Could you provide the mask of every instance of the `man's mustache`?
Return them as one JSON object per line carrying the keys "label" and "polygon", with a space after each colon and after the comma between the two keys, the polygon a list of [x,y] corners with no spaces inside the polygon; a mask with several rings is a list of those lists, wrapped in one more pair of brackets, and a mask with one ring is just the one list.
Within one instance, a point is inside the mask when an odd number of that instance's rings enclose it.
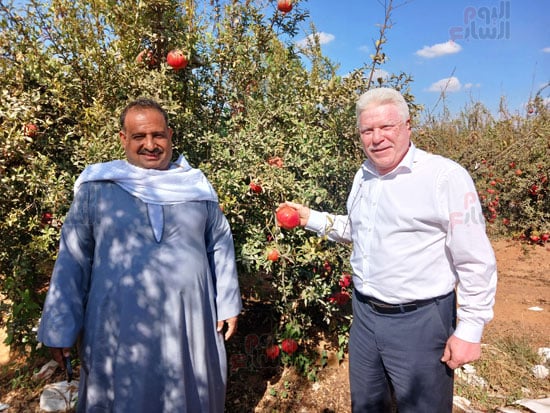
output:
{"label": "man's mustache", "polygon": [[160,148],[156,148],[152,150],[144,149],[139,150],[138,153],[140,155],[159,155],[163,153],[163,152]]}

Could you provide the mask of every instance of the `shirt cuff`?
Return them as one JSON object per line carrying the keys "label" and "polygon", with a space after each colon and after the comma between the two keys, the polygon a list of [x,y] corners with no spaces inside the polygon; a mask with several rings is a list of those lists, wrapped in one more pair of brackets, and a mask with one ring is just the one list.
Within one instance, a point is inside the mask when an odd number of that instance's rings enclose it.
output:
{"label": "shirt cuff", "polygon": [[305,228],[307,230],[313,231],[318,233],[318,235],[323,235],[325,231],[326,225],[326,213],[321,212],[313,210],[310,210],[310,214]]}
{"label": "shirt cuff", "polygon": [[453,334],[460,339],[472,343],[477,343],[481,342],[482,335],[484,326],[475,325],[459,321],[459,322],[455,331]]}

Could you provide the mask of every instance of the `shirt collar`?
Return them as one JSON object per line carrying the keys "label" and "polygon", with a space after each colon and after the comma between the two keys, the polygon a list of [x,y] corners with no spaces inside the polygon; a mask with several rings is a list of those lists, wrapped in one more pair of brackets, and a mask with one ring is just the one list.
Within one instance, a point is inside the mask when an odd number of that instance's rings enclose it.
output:
{"label": "shirt collar", "polygon": [[367,158],[363,163],[362,167],[364,171],[368,173],[377,177],[381,177],[386,176],[395,175],[399,173],[406,173],[412,171],[413,164],[415,160],[416,151],[416,147],[411,141],[409,147],[409,148],[403,159],[401,161],[393,170],[384,175],[380,175],[371,161]]}

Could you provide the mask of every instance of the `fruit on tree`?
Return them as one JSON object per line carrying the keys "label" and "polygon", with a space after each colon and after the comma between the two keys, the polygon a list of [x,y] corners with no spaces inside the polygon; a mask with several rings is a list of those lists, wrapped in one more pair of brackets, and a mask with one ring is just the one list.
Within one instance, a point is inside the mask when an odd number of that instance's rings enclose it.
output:
{"label": "fruit on tree", "polygon": [[25,125],[24,129],[24,133],[27,137],[34,138],[38,132],[38,128],[36,124],[33,123],[29,123]]}
{"label": "fruit on tree", "polygon": [[352,278],[350,274],[346,273],[344,273],[339,281],[339,284],[341,288],[346,288],[350,286],[352,281]]}
{"label": "fruit on tree", "polygon": [[152,51],[150,50],[144,49],[146,50],[142,50],[137,56],[136,59],[136,63],[140,64],[144,64],[148,66],[148,67],[152,67],[156,65],[156,59],[155,59]]}
{"label": "fruit on tree", "polygon": [[296,341],[291,338],[287,338],[282,341],[281,346],[282,350],[289,355],[293,353],[298,349],[298,345]]}
{"label": "fruit on tree", "polygon": [[339,291],[341,292],[336,292],[329,298],[329,302],[337,304],[341,306],[343,306],[347,304],[351,298],[349,293],[346,291]]}
{"label": "fruit on tree", "polygon": [[279,225],[280,226],[285,229],[292,229],[300,224],[300,219],[299,214],[297,210],[287,205],[284,205],[278,209],[276,213],[276,217]]}
{"label": "fruit on tree", "polygon": [[267,254],[267,259],[274,262],[278,260],[280,255],[278,250],[275,248],[273,248],[269,250]]}
{"label": "fruit on tree", "polygon": [[269,360],[273,360],[276,359],[279,355],[280,351],[279,346],[275,345],[272,345],[266,348],[266,353],[267,357]]}
{"label": "fruit on tree", "polygon": [[278,168],[282,168],[284,164],[282,158],[278,156],[275,156],[268,159],[268,164],[272,166],[274,166]]}
{"label": "fruit on tree", "polygon": [[171,50],[167,55],[167,56],[166,60],[168,65],[172,67],[174,70],[178,70],[183,69],[187,66],[188,62],[188,60],[184,53],[180,50],[178,49],[174,49],[176,50]]}
{"label": "fruit on tree", "polygon": [[291,11],[293,6],[292,5],[292,1],[290,0],[278,0],[277,6],[278,10],[282,12],[283,13],[287,13]]}
{"label": "fruit on tree", "polygon": [[49,225],[52,223],[53,217],[52,213],[48,212],[46,212],[42,214],[41,223],[43,225]]}
{"label": "fruit on tree", "polygon": [[250,189],[253,193],[261,193],[263,189],[262,189],[261,185],[257,184],[253,182],[252,181],[249,185]]}

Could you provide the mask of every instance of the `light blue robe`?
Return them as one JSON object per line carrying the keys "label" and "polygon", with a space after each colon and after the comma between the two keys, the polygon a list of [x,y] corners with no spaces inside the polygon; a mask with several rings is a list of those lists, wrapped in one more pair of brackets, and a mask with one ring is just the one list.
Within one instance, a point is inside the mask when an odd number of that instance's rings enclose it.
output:
{"label": "light blue robe", "polygon": [[223,335],[215,331],[217,322],[238,315],[242,306],[238,283],[232,235],[228,224],[216,201],[192,201],[162,206],[164,223],[161,241],[155,240],[146,205],[112,181],[85,182],[79,189],[63,225],[59,253],[53,273],[38,332],[38,340],[50,347],[72,347],[80,335],[79,355],[81,362],[78,412],[162,413],[177,412],[224,412],[227,367]]}

